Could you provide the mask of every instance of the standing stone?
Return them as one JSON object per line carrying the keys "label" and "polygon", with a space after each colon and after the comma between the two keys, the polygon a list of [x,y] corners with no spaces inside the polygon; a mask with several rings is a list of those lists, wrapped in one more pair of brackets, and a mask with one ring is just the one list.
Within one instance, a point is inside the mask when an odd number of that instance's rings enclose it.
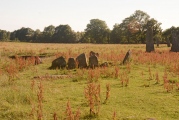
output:
{"label": "standing stone", "polygon": [[48,69],[54,69],[59,68],[57,69],[62,69],[66,67],[66,62],[64,57],[62,56],[52,61],[52,66]]}
{"label": "standing stone", "polygon": [[150,52],[154,51],[154,47],[153,34],[153,28],[150,26],[149,25],[147,29],[146,40],[146,52]]}
{"label": "standing stone", "polygon": [[89,58],[89,67],[92,68],[98,67],[98,57],[95,55],[91,56]]}
{"label": "standing stone", "polygon": [[69,58],[68,61],[67,65],[68,63],[68,69],[75,69],[76,67],[76,63],[74,58]]}
{"label": "standing stone", "polygon": [[176,32],[174,30],[172,33],[172,44],[171,51],[174,52],[179,52],[179,39]]}
{"label": "standing stone", "polygon": [[87,62],[85,53],[83,53],[79,55],[76,59],[77,65],[78,63],[78,68],[86,68],[87,66]]}
{"label": "standing stone", "polygon": [[129,49],[125,56],[123,60],[122,64],[124,64],[130,60],[131,55],[131,51]]}

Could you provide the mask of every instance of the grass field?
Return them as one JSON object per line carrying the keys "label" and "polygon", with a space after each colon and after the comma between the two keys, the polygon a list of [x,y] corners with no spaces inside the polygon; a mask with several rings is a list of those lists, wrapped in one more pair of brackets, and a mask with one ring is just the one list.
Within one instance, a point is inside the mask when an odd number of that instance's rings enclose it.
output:
{"label": "grass field", "polygon": [[[79,120],[91,119],[94,120],[179,120],[179,53],[173,53],[169,52],[170,48],[165,45],[160,45],[160,47],[155,47],[155,52],[149,53],[145,53],[145,45],[138,44],[132,45],[110,44],[44,44],[1,42],[0,46],[0,120],[58,120]],[[49,70],[53,60],[60,56],[64,56],[66,60],[70,57],[76,57],[82,53],[87,53],[87,59],[91,50],[99,53],[99,63],[108,62],[112,63],[109,67],[92,69],[77,69],[71,70],[63,69]],[[8,57],[12,55],[44,55],[43,63],[38,65],[32,65],[31,60],[15,60]],[[126,53],[130,49],[132,53],[130,62],[124,65],[120,65]]]}

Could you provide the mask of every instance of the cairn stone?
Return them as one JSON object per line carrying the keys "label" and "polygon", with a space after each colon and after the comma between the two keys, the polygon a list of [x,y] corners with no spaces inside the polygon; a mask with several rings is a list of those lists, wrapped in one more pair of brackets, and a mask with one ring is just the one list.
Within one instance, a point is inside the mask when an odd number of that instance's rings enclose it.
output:
{"label": "cairn stone", "polygon": [[78,63],[78,68],[87,68],[87,61],[85,53],[83,53],[79,55],[76,59],[77,65]]}
{"label": "cairn stone", "polygon": [[89,58],[89,67],[92,68],[98,67],[98,57],[95,55],[91,56]]}
{"label": "cairn stone", "polygon": [[122,64],[126,64],[124,63],[129,62],[131,55],[131,51],[129,49],[125,56],[123,60]]}
{"label": "cairn stone", "polygon": [[66,67],[66,62],[64,57],[62,56],[52,61],[52,66],[48,69],[54,69],[59,68],[57,69],[62,69]]}
{"label": "cairn stone", "polygon": [[68,61],[67,65],[68,63],[68,69],[75,69],[76,67],[76,63],[74,58],[69,58]]}
{"label": "cairn stone", "polygon": [[179,52],[179,39],[176,32],[174,30],[172,33],[172,44],[171,51],[174,52]]}
{"label": "cairn stone", "polygon": [[146,52],[150,52],[154,51],[154,47],[153,34],[153,28],[150,26],[149,25],[147,29],[146,40]]}

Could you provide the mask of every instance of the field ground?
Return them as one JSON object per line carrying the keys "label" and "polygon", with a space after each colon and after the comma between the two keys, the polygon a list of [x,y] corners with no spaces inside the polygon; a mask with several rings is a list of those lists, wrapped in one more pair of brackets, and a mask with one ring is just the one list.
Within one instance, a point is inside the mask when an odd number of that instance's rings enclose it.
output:
{"label": "field ground", "polygon": [[[110,120],[179,120],[179,53],[173,53],[169,52],[170,48],[165,45],[160,45],[160,47],[155,47],[155,52],[149,53],[145,53],[145,45],[138,44],[132,45],[110,44],[45,44],[25,43],[1,42],[0,45],[0,112],[0,120],[31,120],[35,119],[52,120],[58,118],[58,120],[64,119],[75,120],[79,119]],[[53,60],[60,56],[64,56],[66,60],[70,57],[76,57],[82,53],[87,53],[87,59],[91,50],[99,53],[99,63],[107,62],[111,63],[109,67],[92,69],[76,69],[72,70],[62,69],[49,70]],[[44,55],[43,63],[38,65],[32,65],[30,60],[15,60],[8,57],[13,55]],[[120,65],[126,53],[130,49],[132,53],[130,62],[124,65]],[[91,96],[88,94],[89,90],[93,91]],[[90,114],[90,107],[95,113]],[[66,106],[69,101],[70,105]],[[107,89],[107,85],[110,87]]]}

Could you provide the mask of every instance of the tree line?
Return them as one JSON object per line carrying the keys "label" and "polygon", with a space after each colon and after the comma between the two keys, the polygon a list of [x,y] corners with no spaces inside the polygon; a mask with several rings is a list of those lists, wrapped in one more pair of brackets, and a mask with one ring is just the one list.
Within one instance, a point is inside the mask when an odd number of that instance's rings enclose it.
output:
{"label": "tree line", "polygon": [[172,27],[162,31],[161,27],[161,23],[154,19],[155,18],[150,18],[150,16],[146,13],[140,10],[136,10],[133,14],[123,20],[122,23],[114,25],[112,30],[109,29],[105,21],[98,19],[91,19],[89,24],[87,24],[86,29],[82,32],[76,32],[68,25],[62,25],[56,26],[50,25],[46,27],[45,27],[43,31],[38,30],[40,29],[34,30],[30,28],[26,28],[22,27],[21,29],[16,30],[12,32],[9,32],[5,30],[0,30],[0,41],[9,41],[7,40],[14,41],[28,42],[41,43],[92,43],[103,44],[107,43],[116,44],[138,44],[145,43],[146,41],[145,36],[146,38],[147,25],[149,24],[153,27],[154,40],[155,42],[155,38],[159,39],[160,43],[166,43],[168,39],[170,42],[171,40],[171,32],[174,31],[178,31],[179,33],[179,27]]}

